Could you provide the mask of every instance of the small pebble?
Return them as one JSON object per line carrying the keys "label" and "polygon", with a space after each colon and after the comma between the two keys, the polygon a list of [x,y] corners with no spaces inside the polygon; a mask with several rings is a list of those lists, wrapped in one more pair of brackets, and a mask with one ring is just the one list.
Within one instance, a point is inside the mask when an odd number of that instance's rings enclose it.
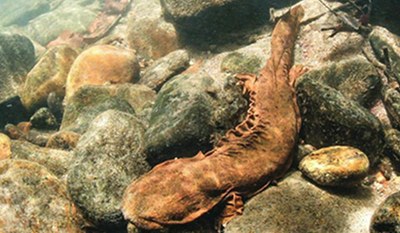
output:
{"label": "small pebble", "polygon": [[326,186],[348,186],[356,184],[366,177],[369,167],[369,161],[367,156],[361,151],[355,148],[344,146],[332,146],[315,151],[303,158],[300,163],[299,168],[303,174],[318,184]]}

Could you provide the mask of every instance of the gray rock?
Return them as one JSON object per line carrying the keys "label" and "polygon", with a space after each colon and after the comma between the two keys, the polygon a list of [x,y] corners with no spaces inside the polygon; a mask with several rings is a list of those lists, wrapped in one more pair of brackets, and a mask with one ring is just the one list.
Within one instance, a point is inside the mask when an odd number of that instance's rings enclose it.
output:
{"label": "gray rock", "polygon": [[68,189],[74,202],[81,208],[84,214],[97,225],[102,228],[108,228],[113,229],[124,226],[123,216],[120,210],[120,202],[122,199],[123,191],[130,182],[146,172],[150,169],[149,165],[145,162],[145,157],[142,152],[143,146],[143,136],[144,130],[142,125],[138,119],[131,115],[123,112],[113,110],[109,110],[98,116],[92,123],[86,133],[82,135],[74,152],[76,163],[71,169],[68,175]]}
{"label": "gray rock", "polygon": [[204,73],[198,73],[196,74],[186,74],[177,76],[172,79],[163,86],[158,95],[152,110],[148,129],[146,132],[146,141],[145,148],[148,160],[153,164],[176,157],[192,156],[200,150],[204,150],[209,149],[211,139],[210,135],[218,133],[224,133],[226,130],[234,127],[240,118],[240,114],[246,109],[246,100],[242,97],[240,88],[236,86],[234,78],[228,77],[213,78]]}
{"label": "gray rock", "polygon": [[371,220],[371,226],[370,233],[400,233],[400,192],[397,192],[388,197],[380,206],[375,212]]}
{"label": "gray rock", "polygon": [[2,232],[18,232],[22,233],[41,232],[70,232],[83,233],[82,228],[85,222],[82,216],[75,206],[69,199],[65,185],[60,181],[44,167],[37,163],[21,160],[8,159],[0,161],[0,204],[2,207],[0,210],[0,228]]}
{"label": "gray rock", "polygon": [[129,113],[134,113],[134,111],[129,103],[125,100],[121,98],[111,94],[108,90],[101,86],[84,86],[77,91],[70,99],[67,106],[65,108],[63,118],[60,129],[61,130],[73,131],[81,134],[85,132],[89,125],[92,120],[101,113],[107,110],[112,109],[123,111]]}
{"label": "gray rock", "polygon": [[147,86],[154,90],[158,91],[164,83],[174,76],[178,74],[184,70],[188,67],[190,58],[188,52],[185,50],[179,50],[172,52],[160,59],[156,61],[149,67],[145,70],[142,76],[138,82]]}
{"label": "gray rock", "polygon": [[164,19],[161,5],[159,0],[135,0],[132,4],[132,9],[128,18],[128,35],[127,37],[130,47],[136,50],[138,54],[146,58],[157,59],[162,57],[173,51],[179,49],[180,45],[177,32],[173,25]]}
{"label": "gray rock", "polygon": [[326,186],[348,186],[359,185],[364,178],[366,177],[369,170],[369,161],[367,156],[361,151],[355,148],[344,146],[333,146],[331,147],[323,148],[313,152],[303,158],[299,164],[299,168],[303,174],[318,184]]}
{"label": "gray rock", "polygon": [[306,143],[310,144],[319,148],[335,145],[349,145],[358,148],[367,154],[371,164],[374,164],[382,152],[384,144],[384,135],[382,127],[378,119],[368,111],[357,103],[347,98],[338,91],[315,80],[303,76],[297,80],[296,85],[297,99],[302,117],[302,130],[301,134]]}
{"label": "gray rock", "polygon": [[387,149],[389,149],[389,150],[397,160],[400,160],[400,131],[390,128],[392,129],[386,129],[385,132],[385,140]]}
{"label": "gray rock", "polygon": [[209,37],[213,38],[225,33],[231,33],[239,31],[246,28],[254,28],[267,22],[269,15],[270,2],[261,0],[207,0],[203,1],[189,0],[185,1],[175,0],[161,0],[166,17],[170,18],[178,30],[185,32],[188,37],[195,38],[201,37],[205,38]]}
{"label": "gray rock", "polygon": [[11,35],[7,34],[0,34],[0,77],[1,75],[0,84],[0,103],[8,99],[17,95],[17,90],[22,80],[26,74],[33,66],[35,62],[35,58],[34,49],[32,42],[27,38],[23,36],[14,34]]}
{"label": "gray rock", "polygon": [[387,86],[382,89],[383,97],[383,102],[389,118],[392,125],[397,128],[400,129],[400,91],[396,88],[387,87]]}
{"label": "gray rock", "polygon": [[54,115],[50,112],[48,108],[40,108],[39,110],[34,113],[30,119],[31,124],[32,122],[32,127],[39,129],[55,129],[59,126],[58,125],[57,121]]}
{"label": "gray rock", "polygon": [[11,144],[11,159],[22,159],[27,160],[38,163],[47,168],[51,172],[60,178],[64,176],[68,171],[73,161],[73,158],[71,153],[61,150],[52,149],[40,147],[36,145],[32,144],[28,142],[17,140],[13,140]]}
{"label": "gray rock", "polygon": [[347,98],[355,101],[367,108],[371,107],[376,102],[380,95],[380,91],[382,87],[382,82],[376,71],[375,67],[364,58],[357,57],[338,62],[329,64],[318,69],[314,69],[308,72],[303,76],[323,83],[337,90]]}
{"label": "gray rock", "polygon": [[352,233],[356,232],[363,233],[368,233],[369,229],[370,219],[375,209],[381,201],[381,194],[368,188],[362,187],[350,189],[330,189],[324,190],[303,179],[300,172],[294,172],[276,186],[271,186],[261,193],[251,199],[245,204],[243,215],[235,218],[227,225],[224,232],[229,233],[248,233],[253,232],[274,233],[278,232],[285,233],[299,232],[320,233]]}

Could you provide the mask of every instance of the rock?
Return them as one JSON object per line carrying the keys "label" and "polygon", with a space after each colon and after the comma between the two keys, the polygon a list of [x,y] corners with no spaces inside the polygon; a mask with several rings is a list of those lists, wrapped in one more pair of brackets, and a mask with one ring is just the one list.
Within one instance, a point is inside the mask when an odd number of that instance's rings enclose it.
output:
{"label": "rock", "polygon": [[124,189],[129,185],[132,180],[147,172],[150,168],[146,162],[142,151],[143,145],[143,137],[144,129],[141,123],[133,115],[113,110],[102,113],[92,123],[86,133],[82,135],[74,152],[76,162],[75,166],[71,169],[68,175],[68,189],[74,202],[82,209],[84,214],[97,225],[102,228],[116,229],[125,225],[122,214],[120,211],[120,203]]}
{"label": "rock", "polygon": [[21,26],[25,25],[31,20],[39,16],[52,10],[58,6],[62,0],[53,0],[55,1],[47,0],[26,1],[22,0],[4,0],[0,2],[0,8],[3,10],[0,14],[0,26],[20,25]]}
{"label": "rock", "polygon": [[398,160],[400,160],[400,131],[390,128],[392,129],[389,129],[385,130],[385,140],[386,146],[390,153]]}
{"label": "rock", "polygon": [[252,73],[257,74],[260,69],[262,64],[260,59],[256,56],[255,55],[251,56],[247,56],[243,54],[237,52],[233,52],[233,53],[228,54],[223,60],[221,64],[221,70],[226,72],[235,73]]}
{"label": "rock", "polygon": [[132,5],[132,9],[130,12],[128,19],[128,35],[127,37],[130,47],[134,49],[142,56],[148,59],[157,59],[162,57],[173,51],[179,49],[180,45],[177,33],[174,27],[171,23],[166,22],[163,16],[161,4],[159,0],[136,0]]}
{"label": "rock", "polygon": [[11,141],[9,137],[7,135],[0,133],[0,160],[9,159],[11,154]]}
{"label": "rock", "polygon": [[319,148],[335,145],[346,145],[358,148],[367,154],[371,164],[374,164],[383,150],[384,140],[384,135],[382,127],[378,119],[368,111],[357,103],[347,98],[338,91],[315,80],[302,76],[296,81],[296,89],[297,99],[302,117],[302,127],[301,134],[305,142]]}
{"label": "rock", "polygon": [[94,46],[86,50],[79,55],[72,66],[67,79],[66,88],[66,103],[79,88],[85,85],[100,85],[108,83],[116,84],[119,83],[123,83],[135,81],[138,77],[139,73],[139,64],[133,51],[123,49],[108,45],[97,45],[99,46]]}
{"label": "rock", "polygon": [[[227,224],[224,233],[231,233],[254,232],[272,233],[281,232],[285,233],[290,232],[305,232],[352,233],[356,232],[363,233],[368,233],[371,216],[376,208],[382,200],[381,193],[361,186],[357,188],[339,188],[324,190],[306,180],[302,177],[300,172],[294,172],[275,186],[271,186],[256,196],[252,198],[245,204],[243,215],[237,217]],[[390,186],[397,187],[398,178],[395,183],[390,183]]]}
{"label": "rock", "polygon": [[240,115],[247,108],[245,99],[242,97],[240,88],[236,86],[234,78],[223,77],[217,78],[210,77],[205,73],[185,74],[176,76],[165,84],[160,91],[153,107],[150,118],[149,127],[146,132],[145,149],[148,161],[154,164],[179,156],[179,157],[192,156],[200,150],[205,150],[210,147],[210,135],[219,133],[223,133],[227,130],[233,128],[240,119]]}
{"label": "rock", "polygon": [[185,50],[178,50],[173,52],[172,52],[156,61],[149,67],[145,71],[141,78],[140,77],[139,83],[147,86],[154,90],[158,91],[166,81],[183,71],[188,67],[190,58],[188,52]]}
{"label": "rock", "polygon": [[315,151],[303,158],[299,164],[299,168],[303,174],[318,184],[326,186],[349,186],[359,184],[366,176],[369,169],[369,161],[367,156],[361,151],[355,148],[343,146],[332,146]]}
{"label": "rock", "polygon": [[79,139],[81,135],[77,133],[70,131],[59,131],[51,136],[48,141],[46,145],[47,148],[57,149],[71,151],[69,150],[73,150],[76,146]]}
{"label": "rock", "polygon": [[22,233],[41,232],[70,232],[83,233],[82,227],[84,223],[82,216],[68,197],[65,186],[55,176],[48,172],[46,168],[36,163],[23,160],[18,160],[11,159],[0,161],[0,203],[2,207],[0,210],[0,227],[3,232],[18,232]]}
{"label": "rock", "polygon": [[383,102],[389,118],[393,126],[399,129],[400,129],[400,93],[398,89],[396,88],[386,87],[382,89],[383,98]]}
{"label": "rock", "polygon": [[184,35],[198,40],[198,37],[206,38],[214,41],[214,38],[221,37],[221,34],[236,33],[241,30],[250,28],[253,29],[258,26],[265,24],[269,17],[269,12],[270,2],[259,0],[210,0],[202,1],[190,0],[186,1],[172,0],[161,0],[165,15],[174,23],[177,30],[186,34]]}
{"label": "rock", "polygon": [[24,85],[20,95],[24,106],[31,112],[45,106],[49,94],[53,92],[58,96],[63,97],[65,94],[65,86],[68,74],[72,64],[78,54],[75,50],[67,46],[60,46],[58,47],[54,47],[48,50],[34,67],[28,74]]}
{"label": "rock", "polygon": [[56,118],[58,122],[61,122],[62,117],[64,110],[63,101],[63,97],[59,96],[54,92],[52,92],[48,95],[47,100],[47,105],[50,111]]}
{"label": "rock", "polygon": [[388,197],[379,207],[375,212],[371,220],[371,226],[370,233],[400,233],[400,192],[397,192]]}
{"label": "rock", "polygon": [[149,88],[143,85],[131,84],[123,84],[119,85],[93,86],[82,87],[71,99],[68,105],[66,106],[63,119],[61,126],[61,130],[67,130],[79,133],[83,133],[94,118],[101,113],[109,109],[113,109],[130,113],[136,113],[138,117],[142,117],[144,109],[151,107],[152,104],[155,98],[155,93]]}
{"label": "rock", "polygon": [[6,34],[0,33],[0,74],[2,77],[0,80],[0,103],[1,103],[13,97],[17,96],[17,89],[23,78],[30,69],[31,69],[35,62],[35,58],[34,47],[31,41],[26,37],[20,35],[14,34]]}
{"label": "rock", "polygon": [[355,101],[367,108],[371,107],[377,100],[380,96],[380,91],[382,87],[382,82],[376,71],[376,68],[364,58],[357,57],[330,64],[318,69],[314,69],[306,73],[304,76],[323,83],[337,90],[347,98]]}
{"label": "rock", "polygon": [[311,153],[316,150],[316,148],[309,144],[299,144],[295,149],[293,158],[292,167],[293,167],[297,168],[300,162],[303,158]]}
{"label": "rock", "polygon": [[31,124],[32,122],[32,126],[33,128],[42,129],[55,129],[59,126],[58,125],[57,121],[54,115],[50,112],[48,108],[40,108],[39,110],[35,112],[33,116],[30,119]]}
{"label": "rock", "polygon": [[57,38],[62,33],[66,31],[70,31],[83,34],[101,11],[101,1],[92,1],[82,0],[78,1],[68,0],[63,0],[61,4],[55,9],[39,16],[33,19],[25,26],[20,29],[25,34],[34,39],[42,45],[45,46],[51,41]]}
{"label": "rock", "polygon": [[40,147],[31,143],[23,141],[17,140],[13,140],[11,144],[11,159],[22,159],[27,160],[38,163],[47,168],[51,172],[55,175],[60,178],[64,176],[68,171],[73,161],[73,158],[71,153],[65,151],[59,150]]}

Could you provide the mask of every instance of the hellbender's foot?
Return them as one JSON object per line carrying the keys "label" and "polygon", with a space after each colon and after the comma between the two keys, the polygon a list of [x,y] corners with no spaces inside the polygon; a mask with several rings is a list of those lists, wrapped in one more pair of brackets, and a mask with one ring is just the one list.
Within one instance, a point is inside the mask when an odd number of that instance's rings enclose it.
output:
{"label": "hellbender's foot", "polygon": [[239,80],[238,84],[243,86],[243,94],[250,92],[255,89],[255,82],[257,78],[258,77],[254,74],[237,74],[235,77]]}
{"label": "hellbender's foot", "polygon": [[289,82],[291,86],[294,86],[295,83],[297,78],[301,76],[309,70],[308,68],[302,65],[298,64],[296,64],[290,69],[289,76]]}
{"label": "hellbender's foot", "polygon": [[220,231],[223,226],[224,226],[235,217],[243,214],[243,208],[244,204],[242,198],[238,193],[232,192],[226,197],[226,200],[225,207],[220,216],[217,223],[217,230]]}

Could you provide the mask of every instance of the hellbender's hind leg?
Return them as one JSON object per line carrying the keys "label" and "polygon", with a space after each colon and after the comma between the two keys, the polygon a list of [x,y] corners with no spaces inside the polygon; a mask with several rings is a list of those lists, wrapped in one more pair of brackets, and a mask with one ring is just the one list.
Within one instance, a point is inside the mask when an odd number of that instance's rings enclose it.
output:
{"label": "hellbender's hind leg", "polygon": [[233,192],[229,193],[225,200],[225,206],[219,218],[217,224],[217,228],[219,232],[223,226],[224,226],[235,217],[243,214],[243,207],[244,205],[242,197],[237,193],[236,192]]}

